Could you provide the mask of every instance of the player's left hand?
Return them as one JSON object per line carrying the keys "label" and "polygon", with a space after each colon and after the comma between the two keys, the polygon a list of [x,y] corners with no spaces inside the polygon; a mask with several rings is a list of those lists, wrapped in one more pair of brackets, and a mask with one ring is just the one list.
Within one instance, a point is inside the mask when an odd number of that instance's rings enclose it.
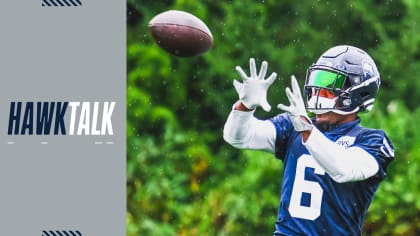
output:
{"label": "player's left hand", "polygon": [[291,83],[292,91],[288,86],[286,89],[286,94],[291,105],[287,106],[282,104],[277,104],[277,108],[281,109],[289,113],[291,120],[296,131],[311,131],[313,126],[311,121],[307,115],[306,110],[304,103],[298,83],[295,77],[292,74]]}

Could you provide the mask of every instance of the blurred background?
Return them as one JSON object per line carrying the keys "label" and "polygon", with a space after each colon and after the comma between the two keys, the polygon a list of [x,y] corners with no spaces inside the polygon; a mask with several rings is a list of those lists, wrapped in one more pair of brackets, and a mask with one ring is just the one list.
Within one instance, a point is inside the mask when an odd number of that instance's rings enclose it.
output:
{"label": "blurred background", "polygon": [[[236,150],[222,140],[223,125],[237,96],[232,84],[234,79],[240,79],[233,67],[239,65],[248,70],[248,57],[256,57],[258,68],[263,59],[269,62],[268,73],[277,72],[280,77],[269,90],[268,99],[273,111],[266,113],[259,108],[255,114],[263,119],[273,116],[280,111],[274,107],[279,103],[287,103],[284,88],[289,85],[291,75],[295,74],[302,87],[307,69],[326,49],[339,44],[350,44],[366,50],[375,60],[381,74],[382,83],[374,111],[361,115],[364,126],[384,129],[392,140],[396,150],[396,160],[389,166],[387,178],[382,183],[367,214],[363,231],[365,235],[420,235],[420,110],[418,106],[420,99],[420,1],[412,0],[296,1],[291,0],[191,1],[187,0],[159,1],[127,0],[127,183],[127,235],[272,235],[277,212],[282,174],[282,163],[269,154],[263,152]],[[213,33],[214,45],[207,53],[193,58],[177,58],[160,49],[153,41],[147,26],[152,16],[170,9],[188,11],[202,19]]]}

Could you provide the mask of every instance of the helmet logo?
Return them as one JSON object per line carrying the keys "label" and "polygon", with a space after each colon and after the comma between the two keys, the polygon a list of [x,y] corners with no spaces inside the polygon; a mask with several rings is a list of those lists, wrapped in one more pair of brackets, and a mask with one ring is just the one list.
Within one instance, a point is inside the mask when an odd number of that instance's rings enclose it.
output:
{"label": "helmet logo", "polygon": [[[367,79],[375,76],[376,75],[377,75],[376,69],[374,69],[374,66],[370,63],[366,61],[363,61],[362,65],[363,73],[364,77]],[[379,76],[377,76],[375,81],[378,87],[380,86],[380,83]]]}
{"label": "helmet logo", "polygon": [[362,65],[363,73],[365,77],[368,75],[373,76],[375,74],[374,71],[373,66],[368,62],[364,61]]}

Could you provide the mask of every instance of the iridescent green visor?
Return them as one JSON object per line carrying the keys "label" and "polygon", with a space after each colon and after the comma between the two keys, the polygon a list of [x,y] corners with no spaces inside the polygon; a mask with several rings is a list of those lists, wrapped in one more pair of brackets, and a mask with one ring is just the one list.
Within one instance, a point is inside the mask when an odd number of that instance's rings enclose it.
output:
{"label": "iridescent green visor", "polygon": [[331,71],[321,70],[312,70],[309,75],[308,82],[307,80],[306,86],[317,87],[325,88],[335,90],[339,90],[343,89],[344,84],[347,77],[343,74]]}

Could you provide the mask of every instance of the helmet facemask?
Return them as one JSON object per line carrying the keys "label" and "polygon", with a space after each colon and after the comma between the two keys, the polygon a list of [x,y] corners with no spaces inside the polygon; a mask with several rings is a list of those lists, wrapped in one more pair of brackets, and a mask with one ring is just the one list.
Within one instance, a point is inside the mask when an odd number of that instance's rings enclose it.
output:
{"label": "helmet facemask", "polygon": [[311,67],[307,72],[305,87],[305,93],[307,97],[307,101],[306,105],[307,109],[316,114],[321,114],[329,112],[333,112],[344,115],[354,113],[358,111],[359,107],[354,108],[351,106],[352,102],[350,94],[347,90],[351,87],[351,80],[358,79],[338,71],[328,68],[315,68]]}

